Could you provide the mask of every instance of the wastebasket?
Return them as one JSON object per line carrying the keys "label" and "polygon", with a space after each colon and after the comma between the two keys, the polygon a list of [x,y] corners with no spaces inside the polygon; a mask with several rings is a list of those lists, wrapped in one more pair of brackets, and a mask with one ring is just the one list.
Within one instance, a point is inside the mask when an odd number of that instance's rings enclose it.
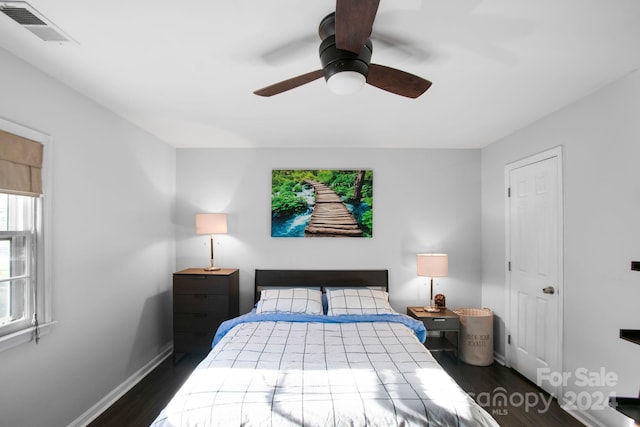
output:
{"label": "wastebasket", "polygon": [[493,363],[493,314],[491,310],[486,308],[460,308],[453,310],[459,316],[461,328],[460,349],[460,360],[468,364],[479,366],[486,366]]}

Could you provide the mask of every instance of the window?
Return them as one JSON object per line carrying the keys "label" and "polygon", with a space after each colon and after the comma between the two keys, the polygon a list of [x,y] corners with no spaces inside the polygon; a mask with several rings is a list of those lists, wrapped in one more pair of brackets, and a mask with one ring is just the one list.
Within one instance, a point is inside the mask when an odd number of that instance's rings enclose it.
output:
{"label": "window", "polygon": [[43,221],[49,211],[49,205],[42,187],[49,183],[42,177],[48,172],[43,161],[44,143],[50,142],[47,136],[15,124],[0,119],[0,350],[28,341],[38,342],[40,335],[48,331],[53,323],[51,317],[51,300],[48,269],[45,262],[49,251],[45,232],[50,221]]}
{"label": "window", "polygon": [[3,335],[28,327],[34,323],[34,305],[29,302],[34,301],[37,281],[37,277],[34,270],[37,266],[36,229],[36,212],[38,199],[33,197],[0,193],[0,330]]}

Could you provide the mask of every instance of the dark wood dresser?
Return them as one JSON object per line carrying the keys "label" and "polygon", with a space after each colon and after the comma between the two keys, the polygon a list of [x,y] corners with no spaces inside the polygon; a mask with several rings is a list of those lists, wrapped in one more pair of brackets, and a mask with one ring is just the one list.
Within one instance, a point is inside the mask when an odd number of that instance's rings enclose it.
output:
{"label": "dark wood dresser", "polygon": [[239,269],[225,269],[214,271],[206,271],[201,268],[189,268],[173,274],[173,319],[174,363],[178,354],[191,353],[206,353],[210,351],[213,338],[218,327],[223,321],[239,315]]}

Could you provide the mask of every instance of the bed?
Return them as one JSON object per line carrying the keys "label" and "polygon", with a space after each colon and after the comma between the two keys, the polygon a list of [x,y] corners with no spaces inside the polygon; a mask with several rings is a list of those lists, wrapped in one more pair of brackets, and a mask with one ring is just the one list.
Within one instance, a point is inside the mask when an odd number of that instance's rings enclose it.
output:
{"label": "bed", "polygon": [[426,334],[422,323],[394,311],[388,303],[388,272],[384,270],[255,270],[256,305],[251,312],[223,323],[216,333],[211,350],[151,425],[155,427],[219,426],[498,426],[495,420],[469,397],[440,366],[423,345]]}

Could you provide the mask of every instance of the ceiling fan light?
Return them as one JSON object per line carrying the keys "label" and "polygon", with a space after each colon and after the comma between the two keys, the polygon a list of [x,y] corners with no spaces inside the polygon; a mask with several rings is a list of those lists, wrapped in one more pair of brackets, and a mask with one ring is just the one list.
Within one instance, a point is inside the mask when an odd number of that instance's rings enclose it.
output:
{"label": "ceiling fan light", "polygon": [[362,74],[356,71],[343,71],[334,74],[327,79],[327,85],[333,93],[341,95],[347,95],[355,93],[361,89],[366,84],[366,77]]}

